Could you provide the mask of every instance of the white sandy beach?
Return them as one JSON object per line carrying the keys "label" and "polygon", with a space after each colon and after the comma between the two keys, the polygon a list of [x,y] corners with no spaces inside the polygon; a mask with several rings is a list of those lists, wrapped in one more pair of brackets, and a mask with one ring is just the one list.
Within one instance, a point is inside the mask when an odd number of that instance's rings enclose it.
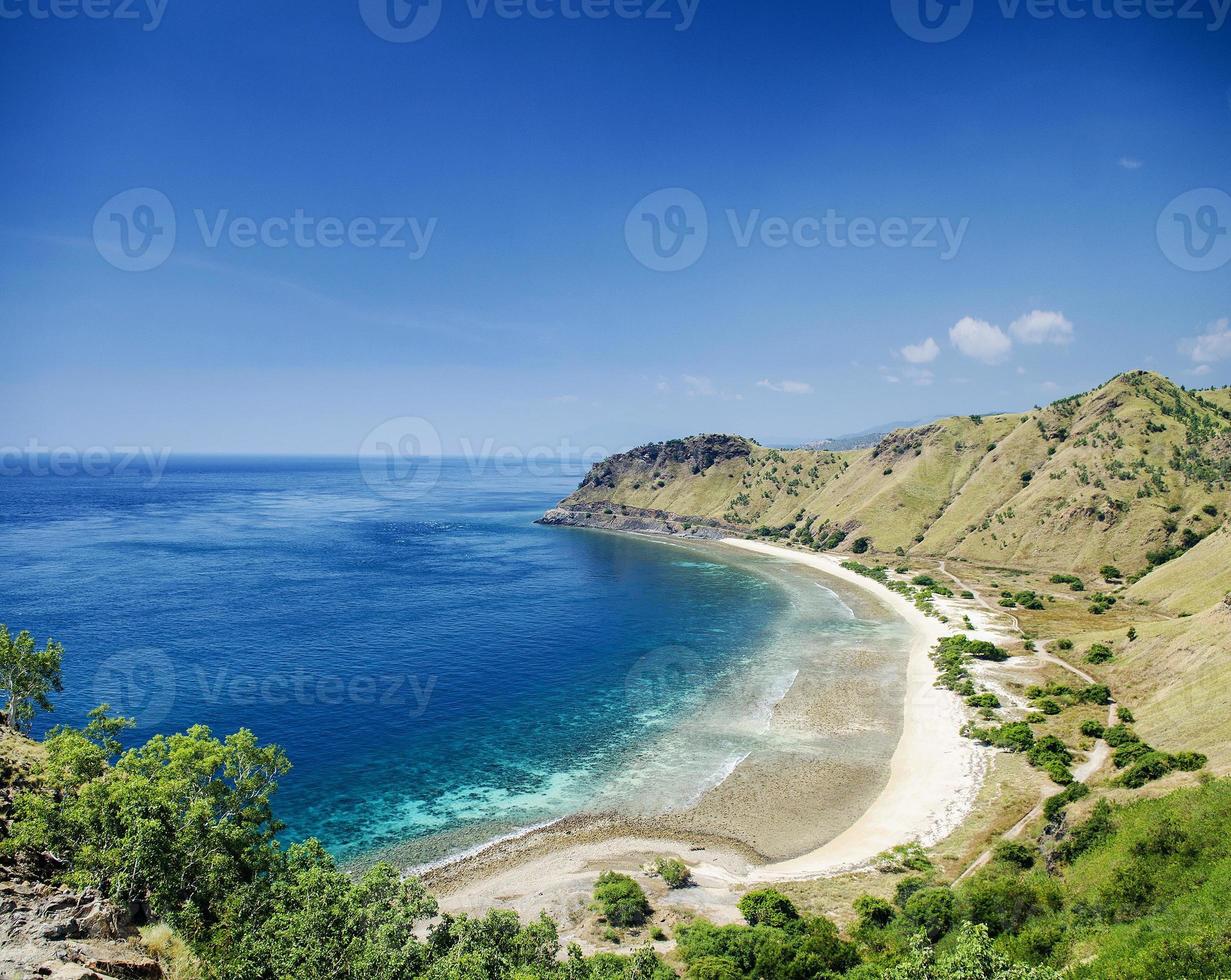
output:
{"label": "white sandy beach", "polygon": [[962,702],[950,692],[934,687],[936,672],[928,654],[939,638],[954,630],[921,612],[907,599],[841,566],[842,559],[736,539],[725,539],[722,545],[808,566],[874,596],[910,626],[903,727],[890,763],[889,779],[874,801],[851,825],[822,846],[792,859],[758,864],[737,847],[664,828],[661,834],[588,828],[575,834],[530,835],[513,845],[461,862],[464,867],[432,884],[446,910],[478,912],[499,904],[530,916],[546,909],[564,924],[580,921],[595,877],[605,869],[635,871],[658,855],[681,857],[690,865],[697,888],[662,894],[655,901],[678,906],[681,913],[701,913],[719,922],[739,919],[735,904],[743,890],[757,883],[822,877],[865,866],[885,849],[910,840],[932,845],[952,832],[971,810],[980,787],[988,754],[958,733],[965,717]]}
{"label": "white sandy beach", "polygon": [[975,744],[958,733],[964,719],[961,703],[952,693],[934,686],[937,674],[928,654],[942,636],[953,631],[922,612],[904,597],[842,567],[841,561],[825,554],[807,554],[758,542],[726,538],[727,545],[808,565],[850,584],[873,592],[911,625],[913,633],[907,668],[907,689],[902,736],[891,761],[890,780],[871,807],[852,826],[824,846],[800,857],[753,869],[749,880],[766,881],[815,877],[859,866],[889,847],[912,839],[930,845],[951,833],[969,811],[980,786],[984,755]]}

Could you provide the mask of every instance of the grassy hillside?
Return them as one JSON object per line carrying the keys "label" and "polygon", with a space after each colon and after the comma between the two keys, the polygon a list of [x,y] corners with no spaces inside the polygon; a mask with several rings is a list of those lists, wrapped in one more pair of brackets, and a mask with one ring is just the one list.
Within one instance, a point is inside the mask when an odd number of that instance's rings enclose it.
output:
{"label": "grassy hillside", "polygon": [[651,509],[723,521],[750,534],[831,548],[959,557],[979,562],[1091,574],[1108,563],[1136,576],[1183,552],[1219,525],[1231,500],[1231,392],[1188,392],[1152,372],[1123,374],[1097,389],[1018,415],[956,417],[890,434],[873,448],[844,452],[768,449],[740,437],[708,436],[641,448],[599,464],[575,494],[562,503]]}
{"label": "grassy hillside", "polygon": [[1221,529],[1209,536],[1179,558],[1158,568],[1128,590],[1128,597],[1132,600],[1147,602],[1164,611],[1174,614],[1192,613],[1205,609],[1218,602],[1231,592],[1231,528],[1225,525]]}

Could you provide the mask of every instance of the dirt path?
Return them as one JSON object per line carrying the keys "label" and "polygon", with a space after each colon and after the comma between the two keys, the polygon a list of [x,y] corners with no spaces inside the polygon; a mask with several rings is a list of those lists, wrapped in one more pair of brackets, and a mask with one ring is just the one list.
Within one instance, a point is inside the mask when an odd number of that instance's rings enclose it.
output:
{"label": "dirt path", "polygon": [[[1102,768],[1111,754],[1110,746],[1100,738],[1085,762],[1072,771],[1077,782],[1085,782]],[[1022,631],[1020,621],[1017,617],[1003,609],[996,609],[979,594],[946,568],[946,564],[943,560],[939,562],[939,571],[965,591],[973,593],[977,603],[992,614],[1003,616],[1012,622],[1014,631],[1020,635]],[[1044,804],[1052,793],[1044,793],[1037,804],[1023,817],[1000,837],[1004,840],[1012,840],[1021,836],[1029,825],[1043,813]],[[1041,649],[1037,649],[1034,654],[1039,661],[1052,664],[1074,675],[1087,684],[1097,683],[1088,673]],[[954,883],[960,882],[988,863],[992,858],[994,851],[993,847],[987,849],[958,876]],[[1116,723],[1116,705],[1113,700],[1108,707],[1108,727]]]}

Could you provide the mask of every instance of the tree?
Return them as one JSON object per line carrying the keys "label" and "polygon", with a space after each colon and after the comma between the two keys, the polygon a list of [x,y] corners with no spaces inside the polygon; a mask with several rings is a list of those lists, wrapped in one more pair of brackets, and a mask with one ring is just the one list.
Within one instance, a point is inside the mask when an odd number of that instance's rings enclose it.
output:
{"label": "tree", "polygon": [[615,872],[607,871],[599,876],[594,891],[594,897],[603,914],[612,925],[620,927],[638,925],[644,922],[651,911],[648,901],[640,885],[629,876]]}
{"label": "tree", "polygon": [[922,888],[907,900],[904,910],[905,917],[915,928],[922,929],[931,941],[936,942],[951,929],[956,917],[956,898],[949,888],[942,886]]}
{"label": "tree", "polygon": [[7,696],[3,720],[7,727],[19,731],[28,728],[36,709],[47,711],[54,710],[48,695],[62,691],[61,675],[62,645],[49,638],[42,650],[37,650],[33,636],[23,629],[15,638],[10,635],[6,625],[0,624],[0,688]]}
{"label": "tree", "polygon": [[799,913],[789,898],[775,889],[770,888],[748,892],[738,903],[739,910],[750,926],[765,925],[782,929],[789,923],[799,918]]}

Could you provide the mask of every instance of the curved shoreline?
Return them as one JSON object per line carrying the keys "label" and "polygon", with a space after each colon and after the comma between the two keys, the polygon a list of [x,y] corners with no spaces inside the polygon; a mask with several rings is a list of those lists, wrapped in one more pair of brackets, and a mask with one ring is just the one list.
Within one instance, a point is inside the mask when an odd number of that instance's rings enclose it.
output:
{"label": "curved shoreline", "polygon": [[928,846],[951,833],[970,810],[982,781],[982,755],[974,744],[958,733],[965,716],[959,700],[951,693],[933,686],[938,674],[928,654],[941,638],[951,632],[945,625],[921,612],[906,598],[843,567],[836,558],[823,554],[810,554],[743,539],[724,539],[722,544],[808,566],[877,595],[912,627],[913,637],[907,665],[907,686],[902,734],[891,760],[889,781],[875,801],[850,827],[821,847],[793,859],[771,863],[752,871],[750,881],[769,881],[816,877],[860,866],[891,846],[915,839]]}
{"label": "curved shoreline", "polygon": [[838,558],[737,539],[722,539],[722,545],[807,566],[873,596],[907,623],[913,635],[907,660],[903,726],[890,761],[888,781],[870,805],[852,823],[825,844],[796,857],[765,863],[737,841],[682,831],[664,818],[662,827],[631,826],[613,817],[579,815],[569,833],[530,832],[508,846],[496,845],[438,869],[428,877],[449,910],[479,910],[500,904],[530,915],[545,909],[567,918],[600,869],[615,867],[635,869],[657,854],[687,859],[701,888],[673,898],[685,904],[701,903],[694,910],[721,919],[728,906],[734,907],[734,889],[758,883],[824,877],[865,866],[886,848],[913,840],[929,846],[949,835],[971,811],[980,788],[987,754],[958,734],[966,712],[957,696],[933,686],[937,674],[928,654],[936,642],[952,630],[921,612],[906,598],[842,567]]}

